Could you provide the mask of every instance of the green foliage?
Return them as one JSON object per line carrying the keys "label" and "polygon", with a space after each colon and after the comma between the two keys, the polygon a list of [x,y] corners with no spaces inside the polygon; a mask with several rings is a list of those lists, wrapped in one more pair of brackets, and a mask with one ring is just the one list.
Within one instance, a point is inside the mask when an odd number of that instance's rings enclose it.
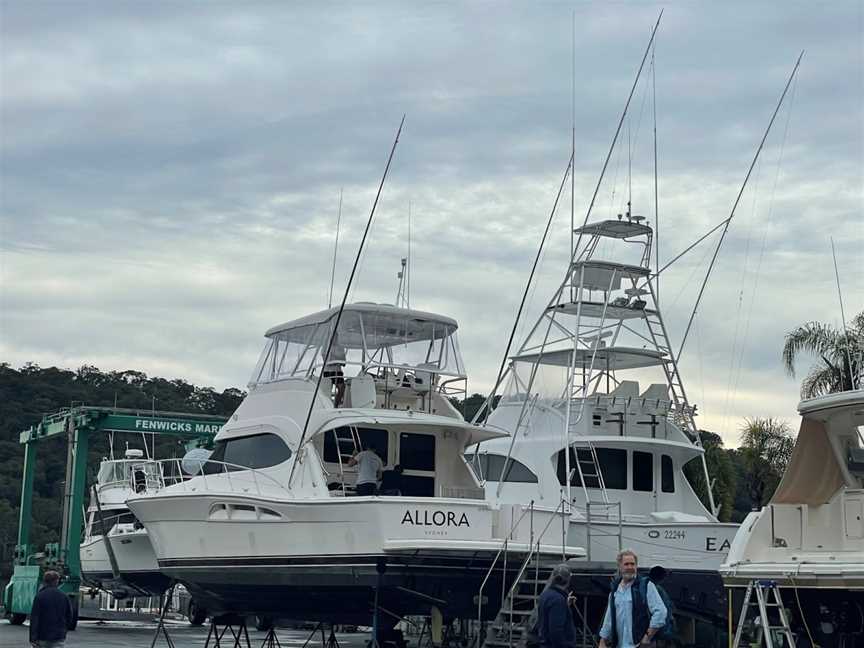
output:
{"label": "green foliage", "polygon": [[792,453],[795,441],[787,423],[770,418],[755,418],[746,420],[741,432],[741,446],[738,451],[739,460],[744,473],[743,486],[752,511],[765,505],[773,494],[781,479]]}
{"label": "green foliage", "polygon": [[862,353],[864,353],[864,310],[851,320],[844,330],[839,330],[825,324],[813,321],[802,325],[787,334],[782,352],[783,363],[790,376],[795,376],[795,364],[801,354],[808,353],[820,358],[801,383],[801,398],[810,398],[830,393],[851,390],[855,385],[855,378],[862,375]]}
{"label": "green foliage", "polygon": [[[705,430],[700,430],[700,435],[705,452],[705,456],[709,474],[714,483],[713,493],[716,504],[720,506],[718,517],[723,522],[732,521],[735,513],[734,504],[734,496],[737,484],[737,476],[730,452],[724,449],[722,438],[718,435]],[[685,475],[696,493],[707,508],[709,503],[703,469],[700,460],[693,460],[684,466]]]}
{"label": "green foliage", "polygon": [[[24,448],[18,441],[20,433],[40,421],[42,416],[76,404],[150,410],[186,412],[229,416],[237,407],[246,393],[233,388],[218,392],[209,387],[198,387],[179,379],[151,378],[139,371],[103,372],[92,366],[83,366],[74,371],[52,367],[44,369],[30,362],[17,370],[2,362],[0,366],[0,582],[8,576],[13,546],[17,543],[18,513],[20,503]],[[64,439],[53,439],[39,444],[34,481],[33,515],[30,542],[38,546],[58,541],[66,460],[66,444]],[[95,468],[100,458],[109,454],[109,440],[106,436],[92,439],[87,465]],[[157,456],[172,456],[183,453],[176,440],[163,439],[156,442]],[[128,441],[132,447],[141,447],[143,443],[141,435],[117,435],[114,445],[118,450]]]}

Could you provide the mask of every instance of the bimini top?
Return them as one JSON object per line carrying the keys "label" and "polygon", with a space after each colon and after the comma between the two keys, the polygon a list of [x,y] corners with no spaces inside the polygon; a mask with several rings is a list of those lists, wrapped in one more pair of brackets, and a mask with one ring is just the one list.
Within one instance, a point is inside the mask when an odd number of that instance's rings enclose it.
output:
{"label": "bimini top", "polygon": [[622,239],[646,235],[652,232],[650,226],[640,223],[635,220],[614,220],[611,219],[587,224],[583,227],[577,228],[573,232],[580,234],[600,235],[605,237]]}
{"label": "bimini top", "polygon": [[[576,349],[575,366],[579,368],[592,366],[592,356],[594,369],[622,370],[662,365],[666,354],[652,349],[644,349],[625,347],[601,347],[596,350],[596,355],[593,349]],[[538,362],[543,365],[569,367],[574,363],[574,349],[558,349],[541,353],[537,352],[513,356],[512,360],[524,362]]]}
{"label": "bimini top", "polygon": [[[345,305],[342,317],[343,321],[352,319],[349,313],[362,313],[362,319],[366,329],[374,329],[378,334],[391,335],[394,341],[400,342],[408,338],[417,340],[424,339],[432,339],[436,334],[436,327],[450,327],[454,332],[458,327],[457,322],[449,317],[421,311],[406,309],[387,304],[378,304],[371,302],[359,302]],[[334,320],[340,307],[333,307],[273,327],[266,332],[266,338],[279,334],[282,339],[291,339],[291,332],[312,325]],[[340,343],[344,346],[351,346],[351,340],[344,336],[351,333],[340,323]],[[357,330],[358,338],[355,342],[359,342],[360,331]]]}
{"label": "bimini top", "polygon": [[[409,371],[415,379],[420,371],[424,376],[466,377],[464,366],[456,335],[457,321],[445,316],[383,304],[362,302],[346,305],[339,321],[338,330],[334,330],[339,309],[332,308],[273,327],[266,333],[267,343],[253,374],[250,384],[316,375],[318,371],[342,371],[346,377],[363,374],[378,374],[385,370],[398,373],[403,380]],[[329,345],[330,355],[324,358]]]}

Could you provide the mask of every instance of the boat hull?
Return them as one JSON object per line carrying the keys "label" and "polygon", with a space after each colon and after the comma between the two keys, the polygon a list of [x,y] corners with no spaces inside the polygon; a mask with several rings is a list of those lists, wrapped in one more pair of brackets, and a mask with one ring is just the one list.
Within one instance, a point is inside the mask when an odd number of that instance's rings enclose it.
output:
{"label": "boat hull", "polygon": [[[198,494],[158,495],[129,501],[130,508],[149,529],[161,572],[183,583],[197,601],[211,612],[252,614],[360,625],[371,623],[376,588],[380,607],[396,616],[429,614],[434,606],[447,618],[477,618],[477,596],[484,581],[482,615],[490,619],[500,608],[502,588],[509,587],[528,551],[528,538],[516,538],[505,556],[498,556],[503,540],[496,527],[508,529],[511,520],[482,500],[430,498],[371,497],[289,500],[206,492]],[[543,550],[549,558],[562,556],[561,544]],[[536,529],[545,525],[550,514],[537,514]],[[584,551],[567,547],[564,554],[582,556]],[[528,536],[529,526],[524,524],[521,532]],[[486,577],[497,557],[496,569]]]}
{"label": "boat hull", "polygon": [[100,536],[93,537],[81,543],[80,552],[82,575],[84,580],[110,592],[135,596],[140,595],[159,595],[169,587],[171,579],[160,571],[156,556],[146,530],[139,529],[132,532],[113,534],[109,537],[119,573],[119,578],[114,578],[104,538]]}

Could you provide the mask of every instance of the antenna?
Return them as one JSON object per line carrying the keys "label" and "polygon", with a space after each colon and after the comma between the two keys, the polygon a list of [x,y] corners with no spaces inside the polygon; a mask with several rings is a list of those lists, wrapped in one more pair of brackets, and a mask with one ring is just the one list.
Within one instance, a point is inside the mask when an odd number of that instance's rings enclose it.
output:
{"label": "antenna", "polygon": [[[571,157],[574,167],[571,172],[570,211],[570,245],[571,259],[575,252],[574,245],[575,215],[575,110],[576,60],[575,48],[576,32],[576,26],[575,7],[572,13],[572,57],[571,98]],[[571,301],[574,297],[574,289],[571,285]]]}
{"label": "antenna", "polygon": [[[628,114],[629,106],[641,75],[645,62],[650,51],[663,14],[663,10],[661,10],[656,21],[632,86],[627,99],[606,157],[590,201],[583,223],[583,227],[587,224],[595,203],[610,160],[615,148],[624,120]],[[575,250],[581,242],[582,232],[580,231],[574,249],[571,253],[571,263],[575,255]]]}
{"label": "antenna", "polygon": [[406,291],[405,292],[405,307],[410,309],[410,298],[411,262],[411,249],[412,227],[412,204],[409,199],[408,206],[408,248],[406,261],[407,263]]}
{"label": "antenna", "polygon": [[846,323],[845,313],[839,276],[836,253],[832,235],[830,238],[834,268],[841,314],[843,330],[846,343],[845,345],[850,377],[851,389],[856,389],[856,377],[853,372],[853,367],[850,346],[850,342],[849,335]]}
{"label": "antenna", "polygon": [[340,230],[343,195],[343,188],[340,188],[339,204],[338,208],[335,240],[331,272],[330,289],[328,299],[328,309],[332,307],[332,298],[335,275],[335,271],[338,248],[339,234]]}
{"label": "antenna", "polygon": [[397,272],[397,277],[399,280],[395,301],[395,306],[402,308],[405,301],[405,288],[406,270],[407,258],[403,257],[401,260],[401,268],[399,272]]}
{"label": "antenna", "polygon": [[[654,216],[655,224],[655,268],[659,269],[660,241],[659,201],[658,170],[657,133],[656,98],[656,69],[655,62],[656,40],[655,40],[651,56],[652,83],[653,127],[654,182],[654,194],[655,212]],[[659,296],[660,292],[659,285],[660,281],[658,275],[655,282],[655,303],[659,304]]]}

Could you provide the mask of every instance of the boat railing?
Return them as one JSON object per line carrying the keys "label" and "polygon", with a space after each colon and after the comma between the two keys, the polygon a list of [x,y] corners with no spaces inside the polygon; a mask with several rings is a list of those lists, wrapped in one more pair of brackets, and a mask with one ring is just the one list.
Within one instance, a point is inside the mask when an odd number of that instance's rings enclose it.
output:
{"label": "boat railing", "polygon": [[85,531],[85,539],[88,540],[97,537],[103,537],[103,531],[108,534],[112,534],[116,527],[123,525],[131,525],[135,523],[131,513],[127,509],[122,512],[112,515],[104,515],[100,518],[96,518],[92,524],[88,524]]}
{"label": "boat railing", "polygon": [[187,491],[197,491],[199,487],[191,485],[192,480],[200,479],[200,485],[205,490],[215,486],[221,491],[236,493],[263,495],[276,489],[287,493],[289,489],[281,482],[272,476],[257,469],[222,461],[208,460],[199,461],[195,471],[190,473],[183,470],[183,458],[157,460],[159,471],[145,476],[144,491],[149,492],[157,492],[169,486],[179,486],[178,490]]}
{"label": "boat railing", "polygon": [[[483,628],[482,619],[483,595],[485,587],[495,570],[499,560],[502,560],[501,606],[504,606],[506,601],[512,598],[523,576],[533,560],[535,561],[535,595],[537,594],[539,575],[539,561],[535,560],[539,555],[542,540],[550,529],[553,522],[560,517],[562,523],[561,534],[561,547],[562,561],[566,559],[566,535],[569,518],[568,502],[563,498],[549,517],[541,531],[535,534],[534,523],[534,500],[511,525],[482,582],[477,594],[478,608],[477,618],[479,627]],[[515,537],[520,526],[526,519],[529,526],[529,535],[528,550],[518,569],[517,574],[508,590],[506,586],[507,565],[509,548]],[[510,616],[508,646],[512,647],[513,643],[512,633],[514,608],[511,602],[509,609]],[[484,639],[482,630],[477,646],[482,646]]]}

